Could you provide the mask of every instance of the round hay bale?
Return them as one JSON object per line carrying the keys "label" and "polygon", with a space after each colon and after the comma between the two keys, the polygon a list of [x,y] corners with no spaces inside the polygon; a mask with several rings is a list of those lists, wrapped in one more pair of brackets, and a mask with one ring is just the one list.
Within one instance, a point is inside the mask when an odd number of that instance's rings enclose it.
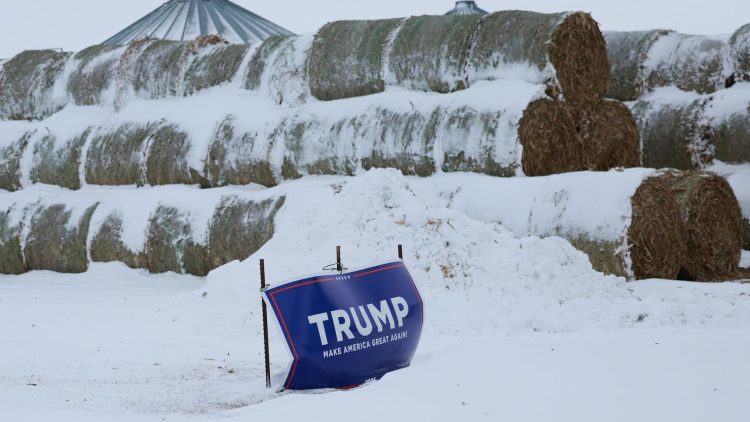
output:
{"label": "round hay bale", "polygon": [[157,127],[153,124],[154,129],[149,136],[147,157],[145,163],[147,183],[153,186],[177,184],[194,184],[187,158],[191,144],[187,133],[178,130],[177,126],[168,124],[162,124]]}
{"label": "round hay bale", "polygon": [[749,91],[741,86],[720,91],[713,95],[705,108],[705,120],[710,124],[710,139],[714,148],[715,158],[725,163],[736,164],[750,163],[750,98]]}
{"label": "round hay bale", "polygon": [[731,37],[729,41],[729,47],[730,51],[729,55],[732,62],[733,78],[735,82],[750,81],[750,24],[746,24],[737,30]]}
{"label": "round hay bale", "polygon": [[112,129],[103,129],[94,133],[87,153],[85,170],[87,183],[97,185],[135,185],[142,186],[146,184],[146,178],[143,170],[144,150],[148,145],[147,141],[153,130],[153,126],[128,123]]}
{"label": "round hay bale", "polygon": [[87,207],[76,219],[73,213],[74,209],[62,204],[40,205],[30,217],[28,233],[25,239],[23,253],[29,270],[46,270],[64,273],[82,273],[88,269],[87,241],[90,220],[98,204]]}
{"label": "round hay bale", "polygon": [[[185,79],[185,95],[191,95],[199,91],[226,83],[231,81],[237,73],[243,60],[249,49],[249,45],[245,44],[237,44],[233,45],[221,45],[212,49],[208,52],[200,55],[191,63],[187,71]],[[200,45],[206,41],[199,40],[196,42]]]}
{"label": "round hay bale", "polygon": [[132,251],[122,242],[123,222],[121,217],[116,214],[111,214],[105,219],[92,239],[90,246],[90,254],[92,262],[121,262],[134,269],[148,269],[148,264],[147,257],[143,251]]}
{"label": "round hay bale", "polygon": [[83,133],[65,142],[60,148],[56,148],[57,137],[51,134],[43,137],[39,142],[35,143],[33,150],[33,166],[30,172],[30,178],[33,183],[41,183],[59,186],[74,190],[81,189],[80,170],[82,149],[92,129],[86,129]]}
{"label": "round hay bale", "polygon": [[401,18],[387,20],[363,21],[343,21],[328,23],[319,30],[312,45],[308,58],[307,75],[312,95],[317,99],[325,101],[361,96],[383,92],[385,88],[382,72],[383,68],[382,64],[385,46],[389,36],[401,22]]}
{"label": "round hay bale", "polygon": [[622,101],[636,101],[644,92],[645,83],[644,76],[645,64],[652,46],[660,38],[671,32],[666,30],[653,30],[649,31],[626,31],[604,32],[610,69],[610,84],[607,97]]}
{"label": "round hay bale", "polygon": [[285,197],[281,197],[268,199],[260,202],[244,200],[237,197],[224,197],[216,208],[209,229],[208,260],[212,269],[236,260],[245,260],[253,254],[272,238],[274,231],[274,223],[275,215],[285,202]]}
{"label": "round hay bale", "polygon": [[179,42],[163,40],[156,40],[149,43],[131,63],[132,69],[130,73],[133,78],[130,82],[135,92],[140,96],[151,99],[157,99],[169,96],[181,96],[183,84],[193,46],[191,42]]}
{"label": "round hay bale", "polygon": [[120,46],[111,46],[97,45],[85,49],[74,55],[75,68],[69,76],[67,82],[67,90],[77,105],[95,105],[104,103],[103,95],[109,89],[114,87],[115,71],[124,48]]}
{"label": "round hay bale", "polygon": [[633,105],[632,111],[640,130],[644,166],[652,168],[673,168],[681,170],[688,170],[701,168],[713,161],[713,150],[710,138],[710,128],[704,118],[704,112],[707,100],[697,96],[676,101],[664,100],[657,98],[639,101]]}
{"label": "round hay bale", "polygon": [[743,249],[750,251],[750,219],[746,218],[743,218]]}
{"label": "round hay bale", "polygon": [[618,101],[604,100],[589,108],[590,117],[579,120],[577,127],[583,129],[578,133],[583,135],[584,147],[584,165],[588,170],[597,171],[607,171],[614,168],[628,168],[639,167],[641,162],[641,151],[639,130],[634,118],[627,106]]}
{"label": "round hay bale", "polygon": [[522,165],[524,174],[528,176],[541,176],[574,171],[584,170],[583,158],[585,154],[582,142],[576,131],[577,123],[571,108],[562,102],[546,99],[540,99],[530,103],[524,112],[518,126],[518,134],[520,142],[523,146],[523,152]]}
{"label": "round hay bale", "polygon": [[50,50],[30,50],[21,53],[3,63],[0,74],[0,119],[7,120],[41,120],[57,112],[65,106],[61,98],[55,98],[52,92],[55,84],[63,73],[67,61],[71,54]]}
{"label": "round hay bale", "polygon": [[22,274],[28,271],[23,255],[21,245],[21,220],[13,217],[15,204],[8,208],[0,209],[0,274]]}
{"label": "round hay bale", "polygon": [[275,35],[263,41],[259,47],[255,51],[248,67],[247,73],[245,77],[245,88],[249,90],[255,90],[261,87],[262,76],[269,66],[273,64],[273,59],[278,50],[283,46],[285,42],[295,37],[285,35]]}
{"label": "round hay bale", "polygon": [[680,278],[688,280],[703,281],[722,281],[736,277],[742,250],[742,216],[738,201],[731,187],[723,177],[710,172],[685,172],[669,171],[661,178],[668,184],[678,203],[687,232],[687,244],[689,252],[680,272]]}
{"label": "round hay bale", "polygon": [[[562,92],[567,100],[579,102],[599,101],[607,92],[609,80],[609,67],[605,42],[597,23],[590,15],[582,12],[549,14],[521,11],[501,11],[483,17],[468,59],[469,81],[499,78],[524,78],[533,83],[543,83],[550,86],[551,91]],[[519,73],[519,68],[528,68],[532,72],[523,71]]]}
{"label": "round hay bale", "polygon": [[682,263],[686,260],[687,242],[685,227],[682,223],[680,210],[669,186],[659,177],[653,177],[644,181],[632,198],[632,219],[628,231],[628,238],[633,269],[637,279],[659,278],[664,279],[677,279]]}
{"label": "round hay bale", "polygon": [[647,89],[652,90],[659,87],[674,86],[684,91],[689,91],[703,94],[712,93],[723,88],[725,84],[724,69],[724,54],[726,43],[724,39],[702,36],[680,34],[673,32],[661,37],[653,44],[647,60],[644,64],[644,79]]}
{"label": "round hay bale", "polygon": [[258,140],[258,134],[253,132],[235,133],[235,120],[233,116],[228,116],[218,126],[209,145],[208,158],[206,162],[206,178],[211,187],[231,185],[244,185],[255,183],[268,187],[272,187],[278,184],[275,174],[267,158],[267,152]]}
{"label": "round hay bale", "polygon": [[465,65],[473,37],[480,20],[478,16],[419,16],[410,18],[404,22],[396,32],[391,48],[386,52],[389,77],[387,82],[417,90],[446,93],[467,88]]}
{"label": "round hay bale", "polygon": [[0,148],[0,188],[9,191],[16,191],[22,189],[21,174],[21,160],[31,140],[36,135],[36,129],[23,134],[17,141],[13,142],[6,146]]}
{"label": "round hay bale", "polygon": [[167,272],[186,273],[205,276],[208,272],[207,259],[205,248],[196,244],[193,240],[191,225],[187,216],[174,207],[160,206],[150,217],[146,247],[146,255],[149,273],[163,273]]}

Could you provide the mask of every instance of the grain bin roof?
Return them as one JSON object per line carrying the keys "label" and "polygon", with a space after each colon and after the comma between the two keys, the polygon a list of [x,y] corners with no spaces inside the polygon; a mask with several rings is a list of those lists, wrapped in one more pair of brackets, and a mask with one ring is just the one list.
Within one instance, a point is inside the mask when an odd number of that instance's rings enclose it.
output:
{"label": "grain bin roof", "polygon": [[455,6],[453,9],[446,13],[446,15],[460,16],[473,15],[484,15],[488,13],[484,10],[480,8],[476,5],[475,1],[457,1]]}
{"label": "grain bin roof", "polygon": [[218,35],[232,43],[256,43],[275,35],[293,33],[227,0],[169,0],[161,6],[125,29],[104,42],[103,45],[125,45],[136,39],[147,37],[169,40],[181,41],[194,39],[202,35]]}

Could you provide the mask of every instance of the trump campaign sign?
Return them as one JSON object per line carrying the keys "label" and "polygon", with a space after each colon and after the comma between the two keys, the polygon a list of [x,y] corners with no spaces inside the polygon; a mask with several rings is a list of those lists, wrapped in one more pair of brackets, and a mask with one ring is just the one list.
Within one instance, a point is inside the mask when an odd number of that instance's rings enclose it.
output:
{"label": "trump campaign sign", "polygon": [[292,360],[283,384],[283,389],[302,390],[332,388],[343,389],[355,387],[372,380],[380,379],[386,373],[409,366],[419,343],[423,324],[423,301],[404,263],[399,260],[347,272],[306,277],[266,288],[263,292],[263,297],[275,318],[287,344]]}

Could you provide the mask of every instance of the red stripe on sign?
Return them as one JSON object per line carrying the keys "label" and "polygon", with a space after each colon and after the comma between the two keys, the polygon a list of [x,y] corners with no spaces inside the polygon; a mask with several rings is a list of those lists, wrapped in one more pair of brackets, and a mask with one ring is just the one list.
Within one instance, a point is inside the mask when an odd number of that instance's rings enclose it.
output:
{"label": "red stripe on sign", "polygon": [[403,267],[403,264],[397,264],[390,266],[381,268],[353,275],[354,278],[356,278],[376,273],[392,269]]}

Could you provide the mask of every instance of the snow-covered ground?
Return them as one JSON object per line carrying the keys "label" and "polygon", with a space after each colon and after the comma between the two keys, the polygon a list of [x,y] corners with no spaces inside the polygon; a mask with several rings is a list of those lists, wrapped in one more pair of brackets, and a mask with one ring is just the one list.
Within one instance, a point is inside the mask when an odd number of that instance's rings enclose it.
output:
{"label": "snow-covered ground", "polygon": [[[630,283],[594,272],[586,257],[560,238],[517,237],[497,223],[475,220],[458,211],[446,208],[434,179],[407,178],[387,169],[352,178],[320,177],[291,182],[268,191],[295,192],[278,214],[276,236],[251,258],[219,268],[204,279],[171,274],[151,275],[116,264],[94,264],[85,275],[64,275],[42,272],[0,277],[0,420],[17,421],[261,420],[269,417],[318,421],[343,418],[361,420],[620,420],[745,421],[750,387],[750,283],[703,284],[656,280]],[[317,394],[273,393],[264,389],[260,330],[257,259],[265,258],[270,283],[295,275],[314,272],[332,261],[334,246],[341,243],[348,267],[395,256],[395,244],[404,243],[407,262],[427,306],[422,342],[411,368],[390,374],[378,382],[352,391]],[[286,353],[278,334],[272,331],[271,355],[274,373],[284,372]],[[476,175],[441,176],[479,180]]]}

